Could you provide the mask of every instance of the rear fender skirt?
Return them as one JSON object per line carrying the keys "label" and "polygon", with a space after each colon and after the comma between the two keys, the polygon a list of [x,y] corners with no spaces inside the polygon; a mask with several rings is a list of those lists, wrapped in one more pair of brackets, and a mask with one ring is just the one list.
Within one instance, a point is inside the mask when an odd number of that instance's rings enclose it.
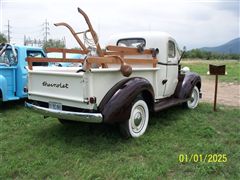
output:
{"label": "rear fender skirt", "polygon": [[103,117],[103,121],[106,123],[114,123],[123,122],[129,119],[130,117],[131,110],[132,104],[134,100],[137,96],[141,94],[142,95],[144,99],[150,107],[153,107],[154,97],[154,92],[152,86],[149,81],[143,78],[138,77],[135,77],[131,78],[125,79],[119,82],[109,90],[109,91],[105,96],[101,102],[99,106],[99,111],[102,113]]}
{"label": "rear fender skirt", "polygon": [[200,92],[201,88],[201,79],[199,75],[195,73],[189,72],[184,75],[179,75],[179,81],[176,89],[174,95],[176,98],[185,99],[189,98],[194,87],[195,86],[197,86]]}

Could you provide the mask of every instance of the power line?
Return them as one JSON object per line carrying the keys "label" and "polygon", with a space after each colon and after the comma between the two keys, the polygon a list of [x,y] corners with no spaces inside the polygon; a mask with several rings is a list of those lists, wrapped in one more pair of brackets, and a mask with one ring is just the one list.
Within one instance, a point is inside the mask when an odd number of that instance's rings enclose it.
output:
{"label": "power line", "polygon": [[8,24],[6,25],[7,27],[7,40],[9,44],[11,41],[11,30],[9,30],[13,27],[10,26],[10,22],[8,19]]}
{"label": "power line", "polygon": [[34,39],[28,36],[28,38],[25,34],[24,36],[24,45],[36,46],[41,47],[43,46],[44,42],[43,40],[34,38]]}
{"label": "power line", "polygon": [[47,20],[48,19],[46,19],[43,25],[44,35],[44,40],[46,43],[48,39],[48,35],[50,35],[50,34],[49,30],[50,32],[49,23]]}

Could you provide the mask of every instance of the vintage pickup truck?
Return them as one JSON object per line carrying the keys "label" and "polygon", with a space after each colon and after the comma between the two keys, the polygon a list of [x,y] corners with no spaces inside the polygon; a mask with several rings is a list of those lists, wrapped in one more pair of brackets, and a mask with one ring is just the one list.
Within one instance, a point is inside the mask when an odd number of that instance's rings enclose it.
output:
{"label": "vintage pickup truck", "polygon": [[188,108],[193,109],[197,107],[201,93],[201,78],[195,73],[185,71],[180,68],[180,64],[181,54],[174,38],[167,33],[157,32],[144,32],[121,34],[110,38],[108,46],[103,51],[100,47],[97,36],[86,14],[80,9],[77,10],[83,15],[89,27],[85,33],[91,33],[93,40],[89,45],[95,45],[95,50],[93,53],[94,47],[86,48],[70,25],[63,23],[55,24],[66,26],[71,32],[79,43],[82,50],[78,50],[79,53],[86,54],[85,58],[78,61],[83,63],[83,67],[32,67],[32,62],[68,62],[65,53],[77,53],[77,50],[70,50],[66,49],[58,50],[63,52],[63,58],[28,58],[28,84],[29,100],[26,104],[26,106],[46,116],[57,117],[62,124],[74,121],[78,121],[94,123],[100,123],[119,124],[120,130],[125,137],[138,137],[145,133],[148,124],[150,111],[156,112],[169,107],[180,104],[184,104]]}
{"label": "vintage pickup truck", "polygon": [[[0,102],[3,101],[17,100],[21,98],[26,98],[27,96],[27,70],[25,67],[27,66],[26,57],[30,56],[33,57],[45,57],[45,54],[42,48],[35,47],[23,46],[7,44],[1,44],[0,47]],[[42,62],[41,64],[38,65],[42,65]]]}

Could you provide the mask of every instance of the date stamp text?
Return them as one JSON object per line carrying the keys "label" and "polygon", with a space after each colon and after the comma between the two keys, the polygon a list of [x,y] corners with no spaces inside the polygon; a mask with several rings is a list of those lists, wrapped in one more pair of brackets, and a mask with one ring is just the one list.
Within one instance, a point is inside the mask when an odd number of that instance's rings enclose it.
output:
{"label": "date stamp text", "polygon": [[225,163],[229,160],[228,159],[226,154],[179,154],[178,159],[179,162],[182,163],[195,163],[199,162],[210,163]]}

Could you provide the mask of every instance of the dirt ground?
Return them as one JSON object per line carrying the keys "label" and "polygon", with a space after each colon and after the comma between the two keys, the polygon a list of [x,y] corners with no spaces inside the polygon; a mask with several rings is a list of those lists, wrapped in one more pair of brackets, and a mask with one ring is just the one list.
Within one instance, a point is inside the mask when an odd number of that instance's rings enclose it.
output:
{"label": "dirt ground", "polygon": [[[217,104],[221,104],[238,107],[240,108],[240,84],[228,83],[223,82],[219,82],[218,84],[217,103]],[[215,80],[215,79],[202,78],[202,87],[201,89],[202,93],[202,97],[201,101],[204,102],[208,102],[213,103],[214,101]]]}

